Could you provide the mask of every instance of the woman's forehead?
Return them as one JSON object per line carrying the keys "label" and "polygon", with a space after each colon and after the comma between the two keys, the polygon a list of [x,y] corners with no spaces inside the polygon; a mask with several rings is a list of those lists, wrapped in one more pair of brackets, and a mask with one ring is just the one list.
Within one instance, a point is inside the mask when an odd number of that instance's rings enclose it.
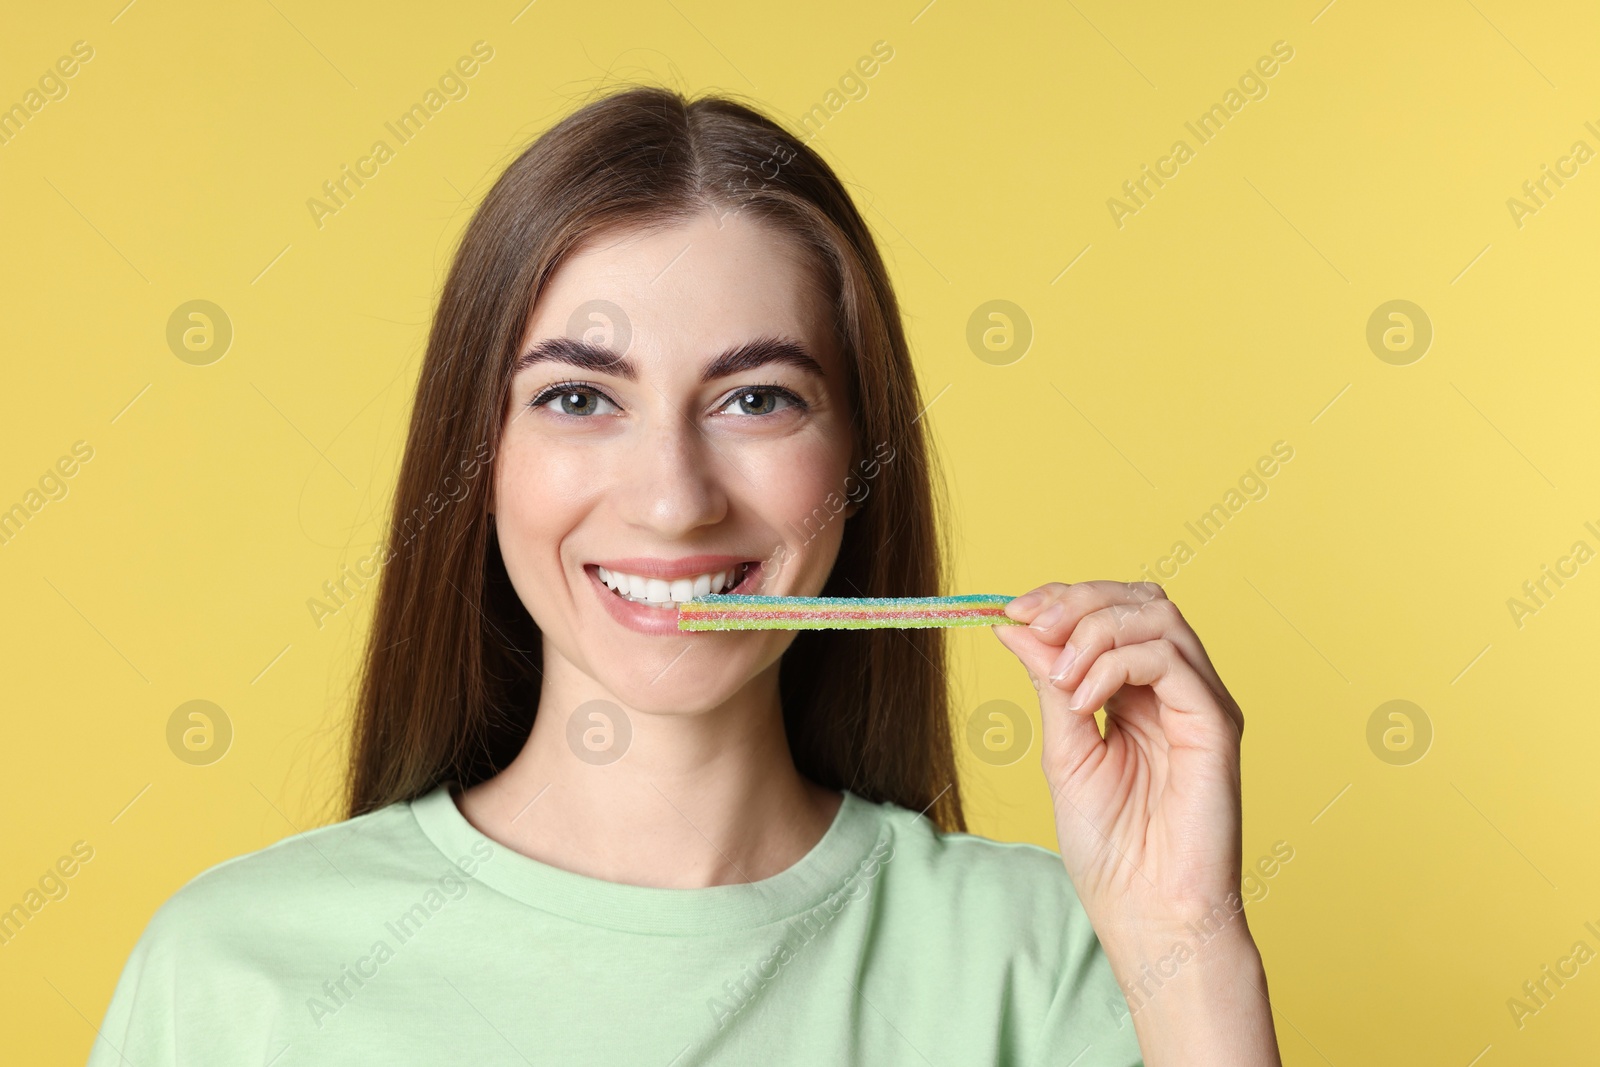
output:
{"label": "woman's forehead", "polygon": [[833,310],[818,283],[815,266],[800,243],[776,227],[744,214],[720,216],[707,212],[682,222],[608,231],[591,240],[564,260],[542,290],[525,334],[523,349],[547,337],[587,337],[609,345],[614,341],[648,359],[666,357],[675,352],[719,351],[757,336],[779,334],[801,339],[823,359],[832,347]]}

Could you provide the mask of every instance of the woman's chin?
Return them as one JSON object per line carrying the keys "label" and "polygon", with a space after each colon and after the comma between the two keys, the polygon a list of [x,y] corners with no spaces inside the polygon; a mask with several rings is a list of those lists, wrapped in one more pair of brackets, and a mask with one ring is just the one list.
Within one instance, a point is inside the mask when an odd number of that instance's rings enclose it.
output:
{"label": "woman's chin", "polygon": [[649,670],[649,664],[640,665],[643,669],[619,666],[617,672],[608,676],[603,672],[599,680],[616,699],[640,715],[682,716],[703,713],[724,704],[741,688],[739,681],[728,676],[724,667],[714,671],[688,666],[691,653],[664,669]]}

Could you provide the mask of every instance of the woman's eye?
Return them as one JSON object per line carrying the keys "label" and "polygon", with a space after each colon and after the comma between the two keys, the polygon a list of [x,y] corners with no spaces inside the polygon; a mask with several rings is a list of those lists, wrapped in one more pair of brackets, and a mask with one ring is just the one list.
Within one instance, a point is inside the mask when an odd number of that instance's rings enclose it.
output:
{"label": "woman's eye", "polygon": [[[594,388],[575,384],[551,386],[529,401],[529,408],[549,408],[553,413],[575,417],[589,417],[614,414],[619,411],[615,404]],[[741,389],[724,401],[720,410],[726,413],[752,417],[772,415],[786,407],[806,409],[805,402],[786,388],[762,386]]]}
{"label": "woman's eye", "polygon": [[791,406],[800,406],[788,391],[765,388],[747,388],[739,391],[730,397],[724,405],[724,410],[733,405],[742,405],[744,409],[741,413],[747,415],[767,415],[783,409],[778,403]]}
{"label": "woman's eye", "polygon": [[599,410],[599,405],[610,405],[614,408],[610,401],[594,390],[581,387],[565,387],[545,392],[531,402],[530,406],[535,408],[559,405],[557,409],[561,414],[582,417],[606,412]]}

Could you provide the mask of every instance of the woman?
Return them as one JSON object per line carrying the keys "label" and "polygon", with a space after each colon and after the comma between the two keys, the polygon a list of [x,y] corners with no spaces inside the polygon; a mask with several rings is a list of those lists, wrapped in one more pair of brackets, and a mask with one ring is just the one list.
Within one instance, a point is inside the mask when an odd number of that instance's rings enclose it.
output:
{"label": "woman", "polygon": [[1012,602],[996,637],[1022,661],[1038,691],[1061,854],[964,833],[940,630],[678,632],[673,603],[708,592],[864,596],[927,595],[943,585],[930,450],[895,298],[868,229],[830,168],[775,124],[735,102],[638,87],[591,103],[551,129],[505,171],[469,224],[441,296],[413,413],[358,703],[346,818],[202,872],[159,909],[123,972],[90,1064],[133,1063],[736,1063],[1277,1064],[1263,971],[1241,909],[1238,749],[1243,720],[1192,631],[1156,586],[1051,582]]}

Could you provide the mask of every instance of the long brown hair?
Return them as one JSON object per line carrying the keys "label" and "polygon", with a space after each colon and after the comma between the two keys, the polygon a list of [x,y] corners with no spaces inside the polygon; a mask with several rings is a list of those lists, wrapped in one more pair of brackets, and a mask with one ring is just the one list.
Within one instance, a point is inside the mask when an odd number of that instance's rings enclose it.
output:
{"label": "long brown hair", "polygon": [[[944,482],[937,472],[895,295],[869,230],[834,172],[805,144],[753,108],[721,95],[689,100],[671,89],[641,85],[614,92],[576,110],[535,140],[500,176],[466,227],[440,296],[416,393],[357,695],[346,798],[348,818],[419,796],[446,779],[468,786],[493,776],[520,753],[537,712],[542,668],[541,635],[508,580],[488,509],[493,465],[515,358],[535,301],[563,257],[602,228],[672,222],[703,212],[749,211],[783,229],[808,249],[836,307],[835,328],[849,371],[855,454],[876,459],[861,509],[845,523],[839,555],[821,596],[938,596],[944,588]],[[800,630],[781,661],[779,686],[788,741],[799,772],[819,784],[924,812],[944,830],[965,830],[955,761],[943,630]]]}

